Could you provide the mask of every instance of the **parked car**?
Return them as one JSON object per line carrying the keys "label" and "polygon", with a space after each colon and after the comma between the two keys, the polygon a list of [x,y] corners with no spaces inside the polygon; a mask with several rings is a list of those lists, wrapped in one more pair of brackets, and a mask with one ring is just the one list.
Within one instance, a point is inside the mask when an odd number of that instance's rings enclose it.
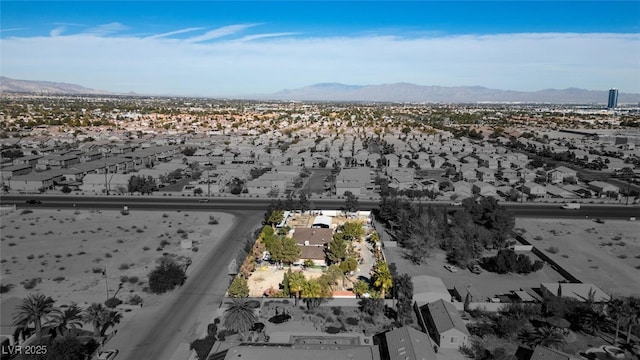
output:
{"label": "parked car", "polygon": [[462,202],[456,201],[458,202],[451,202],[450,205],[453,206],[462,206]]}
{"label": "parked car", "polygon": [[477,264],[471,264],[473,265],[469,265],[469,269],[472,273],[477,274],[478,274],[482,273],[483,269]]}
{"label": "parked car", "polygon": [[98,352],[97,360],[113,360],[118,355],[119,351],[115,349],[110,349],[106,350]]}
{"label": "parked car", "polygon": [[200,198],[199,203],[208,203],[209,201],[209,199],[201,199]]}
{"label": "parked car", "polygon": [[27,204],[40,204],[43,203],[39,200],[33,199],[31,199],[26,201]]}
{"label": "parked car", "polygon": [[444,265],[444,268],[453,273],[457,272],[458,271],[457,267],[456,267],[453,265]]}

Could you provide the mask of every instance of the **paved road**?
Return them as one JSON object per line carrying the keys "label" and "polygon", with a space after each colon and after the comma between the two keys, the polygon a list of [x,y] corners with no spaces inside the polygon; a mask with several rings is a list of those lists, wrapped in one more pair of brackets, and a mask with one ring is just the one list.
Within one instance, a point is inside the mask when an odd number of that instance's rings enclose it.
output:
{"label": "paved road", "polygon": [[[213,210],[264,211],[268,206],[271,200],[266,198],[211,198],[210,203],[200,203],[198,198],[183,197],[119,196],[31,196],[3,195],[0,200],[0,204],[15,204],[19,207],[69,208],[75,204],[77,208],[88,209],[121,209],[124,204],[128,205],[131,210],[139,209],[144,210],[172,210],[209,211]],[[632,216],[640,219],[640,206],[583,204],[580,210],[565,210],[560,208],[560,204],[516,203],[504,203],[504,205],[518,217],[552,218],[561,217],[567,218],[574,217],[612,218],[627,219]],[[324,210],[339,209],[344,206],[344,199],[319,199],[314,196],[311,200],[315,208]],[[379,200],[367,200],[359,199],[360,209],[372,209],[378,207]],[[38,199],[43,202],[39,205],[29,205],[25,204],[26,199]],[[434,202],[422,201],[423,204],[430,204],[434,206],[449,206],[447,202]]]}
{"label": "paved road", "polygon": [[223,239],[214,246],[206,257],[194,268],[183,286],[170,294],[161,295],[157,303],[143,308],[123,327],[119,329],[117,335],[109,341],[105,347],[120,349],[118,360],[164,359],[170,360],[175,355],[186,354],[178,358],[188,359],[189,343],[201,336],[197,329],[207,325],[222,301],[230,280],[227,269],[230,260],[236,257],[245,235],[258,227],[264,213],[260,211],[230,211],[235,217],[236,222]]}

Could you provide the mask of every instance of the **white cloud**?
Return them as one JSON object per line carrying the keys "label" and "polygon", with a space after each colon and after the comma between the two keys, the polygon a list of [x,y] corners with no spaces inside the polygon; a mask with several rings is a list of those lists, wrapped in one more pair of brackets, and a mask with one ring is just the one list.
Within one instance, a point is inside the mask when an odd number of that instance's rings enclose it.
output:
{"label": "white cloud", "polygon": [[250,35],[245,36],[237,40],[240,41],[250,41],[260,39],[269,38],[280,37],[297,35],[300,33],[290,32],[282,32],[278,33],[269,33]]}
{"label": "white cloud", "polygon": [[409,82],[424,85],[479,85],[493,88],[517,90],[576,87],[591,89],[619,88],[624,92],[640,92],[640,34],[586,34],[558,33],[448,36],[409,39],[387,36],[371,36],[314,38],[288,37],[288,33],[246,35],[242,38],[222,38],[242,31],[252,25],[232,25],[184,40],[161,36],[143,38],[130,36],[106,37],[96,33],[50,37],[14,38],[0,39],[0,59],[3,65],[3,75],[18,78],[71,82],[90,87],[118,91],[135,91],[141,93],[222,96],[276,92],[282,89],[299,87],[321,82],[335,81],[352,84],[371,84]]}
{"label": "white cloud", "polygon": [[64,26],[60,26],[50,31],[50,36],[53,37],[60,36],[66,29],[66,27]]}
{"label": "white cloud", "polygon": [[148,36],[147,39],[153,39],[157,38],[168,37],[174,35],[190,32],[197,31],[202,29],[204,28],[198,27],[191,27],[193,28],[189,28],[168,32],[150,36]]}
{"label": "white cloud", "polygon": [[89,34],[99,36],[104,36],[119,32],[124,31],[128,29],[128,27],[118,22],[111,22],[113,23],[104,24],[93,27],[87,29],[82,33]]}
{"label": "white cloud", "polygon": [[192,37],[187,39],[188,42],[195,43],[224,37],[235,34],[244,30],[251,27],[255,26],[255,24],[239,24],[237,25],[231,25],[219,28],[209,31],[202,35]]}

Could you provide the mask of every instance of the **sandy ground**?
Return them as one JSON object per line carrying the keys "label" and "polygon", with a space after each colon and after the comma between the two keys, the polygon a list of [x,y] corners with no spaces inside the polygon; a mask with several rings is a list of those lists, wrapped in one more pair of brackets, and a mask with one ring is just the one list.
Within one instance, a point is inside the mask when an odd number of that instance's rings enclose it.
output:
{"label": "sandy ground", "polygon": [[[528,287],[539,287],[540,283],[549,282],[558,282],[564,278],[548,266],[537,272],[526,275],[516,274],[502,274],[492,273],[485,271],[480,274],[474,274],[466,269],[460,269],[455,273],[450,272],[443,267],[447,264],[446,255],[441,249],[434,249],[431,255],[420,265],[414,265],[408,260],[404,259],[404,249],[398,247],[384,249],[385,255],[389,263],[395,263],[399,274],[405,273],[411,276],[422,275],[428,275],[441,278],[448,289],[459,288],[464,288],[471,284],[475,289],[479,293],[486,297],[492,297],[496,295],[509,293],[513,290],[517,290]],[[538,259],[535,255],[529,254],[532,260]]]}
{"label": "sandy ground", "polygon": [[583,282],[593,283],[611,295],[640,295],[640,221],[608,220],[600,224],[591,219],[572,220],[566,219],[543,219],[517,218],[516,223],[516,228],[525,230],[524,237],[541,250],[556,247],[559,251],[553,255],[550,251],[545,252],[567,270]]}
{"label": "sandy ground", "polygon": [[[153,295],[146,294],[143,289],[147,284],[148,274],[155,266],[155,260],[165,252],[189,257],[193,261],[187,273],[192,269],[218,239],[232,226],[234,216],[224,213],[164,211],[134,211],[125,216],[118,211],[83,210],[70,211],[35,209],[32,213],[24,214],[20,210],[0,217],[1,240],[0,249],[2,285],[13,284],[14,288],[1,297],[25,297],[28,293],[40,292],[56,300],[56,305],[75,303],[85,306],[93,302],[104,302],[108,285],[109,297],[115,294],[125,302],[135,293],[147,301],[154,301]],[[198,248],[197,252],[181,248],[181,240],[186,236]],[[35,287],[29,290],[22,284],[29,279],[39,279]],[[122,276],[139,278],[138,282],[126,281],[118,291]],[[220,220],[218,225],[209,224],[211,215]],[[106,283],[101,271],[106,268]],[[167,245],[160,247],[162,240],[168,241]]]}

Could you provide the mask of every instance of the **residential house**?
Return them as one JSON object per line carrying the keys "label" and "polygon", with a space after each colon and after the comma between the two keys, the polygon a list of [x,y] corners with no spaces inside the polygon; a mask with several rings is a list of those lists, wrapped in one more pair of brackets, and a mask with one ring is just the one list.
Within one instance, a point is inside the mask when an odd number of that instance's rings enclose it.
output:
{"label": "residential house", "polygon": [[530,197],[533,198],[539,198],[546,197],[546,190],[545,186],[534,182],[526,182],[526,183],[522,185],[522,191]]}
{"label": "residential house", "polygon": [[497,191],[494,185],[479,181],[472,184],[472,192],[475,194],[483,196],[497,196]]}
{"label": "residential house", "polygon": [[127,193],[128,189],[129,179],[133,176],[139,174],[124,174],[111,173],[107,174],[86,174],[82,180],[82,184],[79,187],[81,191],[89,193],[101,194],[109,192],[110,193]]}
{"label": "residential house", "polygon": [[618,193],[620,189],[616,186],[605,182],[599,181],[593,181],[589,183],[588,182],[589,189],[590,189],[596,192],[600,196],[604,195],[608,193],[613,193],[617,194]]}
{"label": "residential house", "polygon": [[487,302],[488,297],[481,292],[472,285],[468,285],[464,287],[458,286],[454,286],[453,291],[453,297],[458,301],[463,302],[469,297],[470,302]]}
{"label": "residential house", "polygon": [[426,333],[420,331],[408,326],[404,326],[381,334],[377,334],[374,338],[374,344],[378,345],[380,349],[381,360],[435,360],[437,359],[433,344]]}
{"label": "residential house", "polygon": [[418,275],[412,277],[414,291],[413,292],[413,300],[420,306],[440,300],[451,301],[452,299],[451,295],[441,278],[427,275]]}
{"label": "residential house", "polygon": [[304,260],[309,259],[313,261],[317,265],[324,266],[326,265],[325,258],[325,249],[331,241],[333,237],[333,230],[329,228],[294,228],[292,232],[291,236],[301,248],[300,262],[304,262]]}
{"label": "residential house", "polygon": [[562,183],[566,179],[572,178],[577,179],[577,172],[569,168],[563,166],[559,166],[547,172],[547,181],[552,182],[550,183],[555,184]]}
{"label": "residential house", "polygon": [[525,347],[521,346],[516,350],[515,356],[517,360],[578,360],[584,358],[571,355],[557,350],[542,346],[536,346],[533,350]]}
{"label": "residential house", "polygon": [[470,343],[468,339],[470,335],[459,314],[454,305],[442,299],[419,307],[418,315],[422,327],[426,331],[440,348],[448,348],[457,349],[464,344],[466,346]]}
{"label": "residential house", "polygon": [[369,168],[352,168],[348,169],[343,169],[336,177],[335,185],[336,187],[336,195],[343,196],[345,192],[349,191],[356,196],[361,195],[365,195],[367,192],[367,187],[370,187],[372,183],[371,176]]}
{"label": "residential house", "polygon": [[24,175],[14,176],[9,180],[9,185],[10,189],[21,192],[38,192],[41,190],[52,189],[56,182],[63,179],[62,175],[48,171],[43,172],[35,172]]}
{"label": "residential house", "polygon": [[483,182],[490,183],[495,183],[496,179],[496,170],[490,168],[484,167],[480,167],[476,169],[475,170],[477,179]]}

